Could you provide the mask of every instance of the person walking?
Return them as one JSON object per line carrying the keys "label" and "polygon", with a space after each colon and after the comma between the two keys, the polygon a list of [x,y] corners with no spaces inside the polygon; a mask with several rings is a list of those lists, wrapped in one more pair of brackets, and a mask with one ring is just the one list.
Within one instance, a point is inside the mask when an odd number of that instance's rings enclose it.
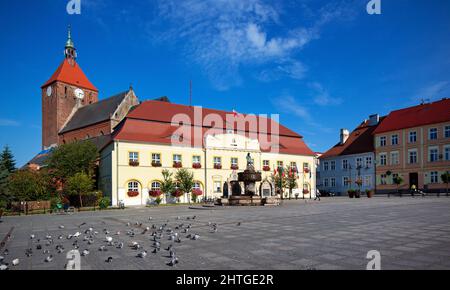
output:
{"label": "person walking", "polygon": [[320,200],[318,201],[322,200],[320,198],[321,194],[319,190],[320,189],[316,189],[316,195],[314,200]]}
{"label": "person walking", "polygon": [[411,193],[412,197],[415,197],[415,194],[417,190],[417,188],[415,184],[412,184],[411,189]]}

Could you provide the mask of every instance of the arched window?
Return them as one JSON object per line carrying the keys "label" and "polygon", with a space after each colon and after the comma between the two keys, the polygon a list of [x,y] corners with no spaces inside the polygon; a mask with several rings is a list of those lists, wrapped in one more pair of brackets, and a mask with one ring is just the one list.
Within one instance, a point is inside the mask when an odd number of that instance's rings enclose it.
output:
{"label": "arched window", "polygon": [[128,184],[128,191],[131,192],[139,192],[139,183],[136,181],[130,181]]}
{"label": "arched window", "polygon": [[152,192],[154,190],[160,190],[161,188],[161,183],[156,181],[152,182],[151,187]]}
{"label": "arched window", "polygon": [[194,181],[193,188],[194,189],[196,189],[201,190],[202,188],[201,183],[197,181]]}

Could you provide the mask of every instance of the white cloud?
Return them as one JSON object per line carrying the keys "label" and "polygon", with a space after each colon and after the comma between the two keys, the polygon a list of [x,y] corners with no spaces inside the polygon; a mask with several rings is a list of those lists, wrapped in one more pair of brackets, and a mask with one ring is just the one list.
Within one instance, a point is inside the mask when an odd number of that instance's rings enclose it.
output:
{"label": "white cloud", "polygon": [[431,84],[419,90],[418,94],[417,95],[413,97],[413,101],[419,101],[423,99],[425,100],[427,99],[431,100],[436,99],[440,99],[445,97],[449,97],[450,91],[450,82],[448,81],[439,81]]}
{"label": "white cloud", "polygon": [[342,99],[330,96],[329,92],[319,83],[318,82],[314,82],[309,84],[310,86],[313,90],[313,99],[314,103],[320,106],[328,106],[339,105],[342,103]]}
{"label": "white cloud", "polygon": [[14,120],[8,119],[0,119],[0,126],[5,127],[16,127],[20,126],[20,123]]}
{"label": "white cloud", "polygon": [[299,79],[303,78],[306,70],[301,61],[297,59],[297,53],[312,41],[319,38],[321,27],[343,14],[342,8],[328,5],[320,9],[315,21],[308,25],[296,23],[293,27],[287,28],[288,23],[283,23],[283,10],[281,6],[284,2],[273,2],[261,0],[216,0],[212,1],[194,0],[159,0],[158,5],[158,16],[153,23],[154,27],[164,25],[161,32],[149,26],[149,33],[153,40],[174,43],[179,43],[184,47],[186,61],[197,63],[211,79],[216,87],[224,89],[241,83],[240,69],[245,66],[254,68],[261,71],[260,79],[267,81],[285,76],[290,78]]}

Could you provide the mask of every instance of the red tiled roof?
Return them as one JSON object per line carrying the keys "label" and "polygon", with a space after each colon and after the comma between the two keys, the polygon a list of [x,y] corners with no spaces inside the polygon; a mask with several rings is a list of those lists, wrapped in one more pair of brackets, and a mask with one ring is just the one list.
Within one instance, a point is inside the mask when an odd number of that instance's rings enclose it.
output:
{"label": "red tiled roof", "polygon": [[350,134],[347,140],[344,144],[340,144],[340,142],[319,157],[321,159],[339,156],[358,154],[367,152],[371,152],[375,151],[373,137],[373,133],[384,121],[385,117],[381,117],[378,125],[372,126],[368,126],[368,120],[362,123],[352,132]]}
{"label": "red tiled roof", "polygon": [[89,80],[83,72],[79,65],[75,61],[73,65],[69,63],[68,59],[64,59],[64,60],[52,76],[42,87],[43,88],[57,81],[63,82],[69,84],[75,85],[75,86],[95,91],[97,92],[98,90]]}
{"label": "red tiled roof", "polygon": [[415,106],[391,112],[374,132],[374,134],[378,134],[398,130],[445,122],[450,121],[450,99],[445,99],[431,103]]}
{"label": "red tiled roof", "polygon": [[[147,101],[138,106],[128,114],[126,118],[116,129],[114,135],[114,140],[168,144],[172,144],[172,134],[181,127],[180,125],[172,124],[172,117],[177,114],[187,114],[192,121],[193,119],[194,111],[193,107],[157,101]],[[304,142],[302,137],[284,126],[280,125],[279,142],[279,152],[287,154],[308,155],[315,155]],[[203,136],[213,127],[222,131],[223,133],[226,128],[226,123],[222,128],[215,126],[210,127],[204,126],[200,127],[192,126],[192,124],[184,123],[191,131],[192,140],[183,140],[192,146],[196,145],[205,147]],[[253,133],[259,133],[258,137],[261,144],[270,145],[272,143],[270,129],[271,122],[278,124],[274,121],[269,119],[261,118],[260,122],[266,122],[267,126],[267,130],[258,128],[259,132],[254,132],[248,128],[248,123],[245,130],[237,133],[241,135],[249,136]],[[225,121],[227,114],[233,114],[232,112],[228,112],[203,108],[203,118],[210,113],[218,114]],[[261,149],[266,152],[271,151],[271,146],[265,146],[269,148]],[[201,134],[194,134],[194,130],[201,130]],[[267,142],[263,142],[266,138]]]}

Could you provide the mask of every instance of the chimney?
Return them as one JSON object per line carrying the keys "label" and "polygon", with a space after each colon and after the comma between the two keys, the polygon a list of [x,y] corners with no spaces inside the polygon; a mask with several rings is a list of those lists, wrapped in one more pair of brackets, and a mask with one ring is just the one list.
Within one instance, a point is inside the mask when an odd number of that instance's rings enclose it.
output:
{"label": "chimney", "polygon": [[346,129],[341,129],[340,134],[340,143],[341,145],[345,143],[349,137],[349,131]]}
{"label": "chimney", "polygon": [[369,117],[369,124],[367,125],[372,126],[378,125],[380,118],[379,114],[374,114],[370,116]]}

